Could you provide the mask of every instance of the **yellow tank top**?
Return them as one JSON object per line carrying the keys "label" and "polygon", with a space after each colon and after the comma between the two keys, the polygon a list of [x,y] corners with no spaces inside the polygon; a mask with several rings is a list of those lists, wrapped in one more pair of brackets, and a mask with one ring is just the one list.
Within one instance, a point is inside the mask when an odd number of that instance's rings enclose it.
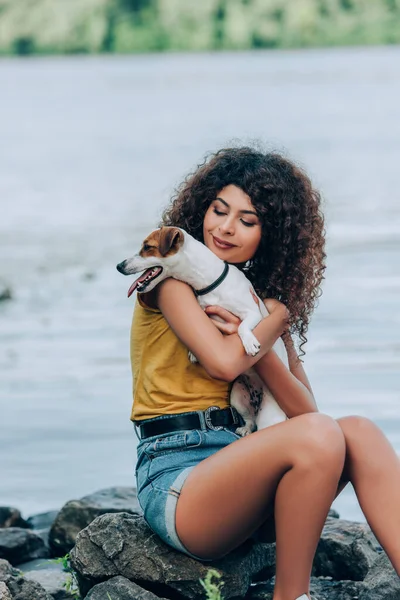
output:
{"label": "yellow tank top", "polygon": [[152,418],[167,414],[174,414],[198,410],[204,410],[213,405],[222,408],[229,406],[229,383],[211,378],[200,364],[193,364],[189,361],[187,349],[171,329],[160,310],[148,307],[138,296],[133,315],[130,344],[133,381],[133,394],[134,398],[131,416],[131,420],[136,421]]}

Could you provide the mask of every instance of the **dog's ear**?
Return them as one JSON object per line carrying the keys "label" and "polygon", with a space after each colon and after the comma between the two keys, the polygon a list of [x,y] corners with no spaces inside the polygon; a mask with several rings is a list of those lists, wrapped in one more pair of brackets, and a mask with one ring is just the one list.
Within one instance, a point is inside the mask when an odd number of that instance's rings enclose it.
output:
{"label": "dog's ear", "polygon": [[180,247],[183,243],[184,239],[183,233],[177,228],[173,227],[162,227],[160,230],[160,237],[159,248],[160,254],[164,257],[173,254],[178,251]]}

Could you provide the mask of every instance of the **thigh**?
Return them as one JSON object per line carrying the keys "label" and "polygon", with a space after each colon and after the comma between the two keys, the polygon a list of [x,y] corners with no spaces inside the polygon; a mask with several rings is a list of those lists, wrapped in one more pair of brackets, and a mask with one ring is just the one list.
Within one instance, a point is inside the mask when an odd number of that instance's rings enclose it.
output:
{"label": "thigh", "polygon": [[[272,514],[276,489],[282,477],[295,463],[308,462],[313,454],[316,461],[328,461],[325,449],[334,447],[334,438],[340,439],[337,444],[342,450],[342,439],[340,429],[336,423],[327,416],[315,413],[300,416],[254,433],[234,442],[198,464],[189,474],[183,487],[176,507],[176,530],[180,540],[189,551],[198,556],[215,557],[222,556],[250,537],[265,521]],[[332,438],[331,443],[326,442],[331,432]]]}

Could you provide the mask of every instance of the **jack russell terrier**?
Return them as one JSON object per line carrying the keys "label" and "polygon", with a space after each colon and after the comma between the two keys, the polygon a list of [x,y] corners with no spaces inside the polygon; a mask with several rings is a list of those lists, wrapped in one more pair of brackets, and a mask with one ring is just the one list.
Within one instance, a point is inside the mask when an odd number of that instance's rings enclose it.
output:
{"label": "jack russell terrier", "polygon": [[[225,263],[203,244],[178,227],[163,227],[152,232],[144,241],[139,253],[117,265],[118,271],[125,275],[135,274],[144,271],[129,288],[128,297],[136,290],[140,293],[149,292],[164,279],[171,277],[187,283],[192,287],[202,309],[210,305],[218,305],[238,316],[242,321],[237,331],[247,354],[253,356],[258,353],[261,345],[251,331],[261,320],[269,314],[263,302],[258,297],[258,306],[255,302],[251,292],[255,293],[245,274],[233,265]],[[254,369],[249,369],[235,380],[230,395],[230,402],[240,414],[245,422],[244,426],[237,429],[239,435],[247,435],[256,429],[260,429],[283,421],[287,418],[269,390]],[[287,348],[279,337],[272,348],[288,368]],[[189,359],[196,361],[192,354]]]}

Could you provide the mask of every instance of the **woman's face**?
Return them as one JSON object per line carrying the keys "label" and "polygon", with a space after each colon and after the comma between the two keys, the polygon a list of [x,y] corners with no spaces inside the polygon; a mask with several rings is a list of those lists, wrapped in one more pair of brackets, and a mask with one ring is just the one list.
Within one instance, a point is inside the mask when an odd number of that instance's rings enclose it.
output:
{"label": "woman's face", "polygon": [[217,256],[229,263],[236,264],[244,263],[253,257],[261,240],[261,223],[248,195],[237,186],[230,184],[222,189],[211,203],[204,217],[203,230],[204,244]]}

